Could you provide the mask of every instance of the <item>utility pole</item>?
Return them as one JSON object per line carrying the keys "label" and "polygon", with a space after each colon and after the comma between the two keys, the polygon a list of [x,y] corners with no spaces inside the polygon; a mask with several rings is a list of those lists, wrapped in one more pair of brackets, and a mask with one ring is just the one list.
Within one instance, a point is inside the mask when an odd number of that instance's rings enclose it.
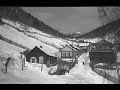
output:
{"label": "utility pole", "polygon": [[[73,47],[72,48],[72,64],[73,62]],[[74,38],[72,41],[72,46],[73,46],[73,42]]]}
{"label": "utility pole", "polygon": [[24,53],[20,52],[21,56],[20,57],[22,65],[22,69],[20,70],[23,70],[23,54]]}
{"label": "utility pole", "polygon": [[23,70],[23,62],[24,62],[22,57],[22,72]]}
{"label": "utility pole", "polygon": [[43,67],[43,63],[42,61],[41,71],[42,73]]}
{"label": "utility pole", "polygon": [[24,53],[21,53],[22,65],[22,71],[24,69],[25,65],[25,58]]}
{"label": "utility pole", "polygon": [[24,68],[25,66],[26,56],[24,56]]}

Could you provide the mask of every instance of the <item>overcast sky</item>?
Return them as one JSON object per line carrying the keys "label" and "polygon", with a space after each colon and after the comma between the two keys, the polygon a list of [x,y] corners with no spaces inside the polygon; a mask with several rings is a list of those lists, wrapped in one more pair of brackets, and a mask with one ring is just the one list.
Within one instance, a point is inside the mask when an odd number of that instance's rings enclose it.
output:
{"label": "overcast sky", "polygon": [[99,27],[99,23],[97,9],[96,7],[23,7],[23,9],[30,13],[34,16],[38,18],[38,19],[43,21],[50,26],[54,28],[59,30],[59,31],[63,33],[78,32],[88,32],[96,28],[97,27]]}

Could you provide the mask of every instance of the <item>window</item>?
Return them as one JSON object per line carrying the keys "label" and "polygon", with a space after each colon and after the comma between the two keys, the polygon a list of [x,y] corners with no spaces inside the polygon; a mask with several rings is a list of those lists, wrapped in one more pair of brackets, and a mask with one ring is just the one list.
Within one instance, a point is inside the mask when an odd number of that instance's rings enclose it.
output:
{"label": "window", "polygon": [[72,52],[70,52],[70,57],[72,57]]}
{"label": "window", "polygon": [[66,57],[69,57],[70,56],[70,52],[66,52]]}
{"label": "window", "polygon": [[62,52],[62,57],[66,57],[65,54],[65,52]]}
{"label": "window", "polygon": [[30,62],[32,63],[36,63],[37,60],[36,57],[31,57]]}

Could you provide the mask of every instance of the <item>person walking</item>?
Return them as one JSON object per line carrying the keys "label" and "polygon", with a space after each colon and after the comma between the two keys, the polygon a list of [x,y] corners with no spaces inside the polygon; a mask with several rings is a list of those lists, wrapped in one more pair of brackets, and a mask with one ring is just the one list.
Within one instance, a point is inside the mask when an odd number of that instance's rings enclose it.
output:
{"label": "person walking", "polygon": [[6,61],[5,66],[6,74],[7,72],[8,65],[11,59],[11,57],[8,57],[7,61]]}

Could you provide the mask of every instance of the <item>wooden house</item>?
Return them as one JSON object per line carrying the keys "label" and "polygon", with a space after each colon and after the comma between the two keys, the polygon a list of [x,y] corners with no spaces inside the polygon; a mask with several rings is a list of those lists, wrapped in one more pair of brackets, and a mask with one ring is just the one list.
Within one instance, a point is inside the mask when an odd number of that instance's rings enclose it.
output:
{"label": "wooden house", "polygon": [[79,48],[75,47],[71,45],[67,45],[63,47],[64,48],[59,49],[60,57],[62,60],[69,61],[71,62],[72,60],[75,61],[77,57],[76,56],[78,53]]}
{"label": "wooden house", "polygon": [[110,64],[115,63],[116,59],[116,55],[113,50],[112,47],[113,49],[113,44],[105,40],[102,40],[92,45],[95,47],[91,49],[89,53],[90,60],[91,62],[94,61],[100,63],[109,63]]}
{"label": "wooden house", "polygon": [[31,63],[36,63],[43,64],[41,63],[46,64],[49,62],[51,65],[56,63],[57,61],[57,57],[51,56],[47,54],[39,48],[37,46],[34,48],[26,54],[26,61],[30,62]]}

